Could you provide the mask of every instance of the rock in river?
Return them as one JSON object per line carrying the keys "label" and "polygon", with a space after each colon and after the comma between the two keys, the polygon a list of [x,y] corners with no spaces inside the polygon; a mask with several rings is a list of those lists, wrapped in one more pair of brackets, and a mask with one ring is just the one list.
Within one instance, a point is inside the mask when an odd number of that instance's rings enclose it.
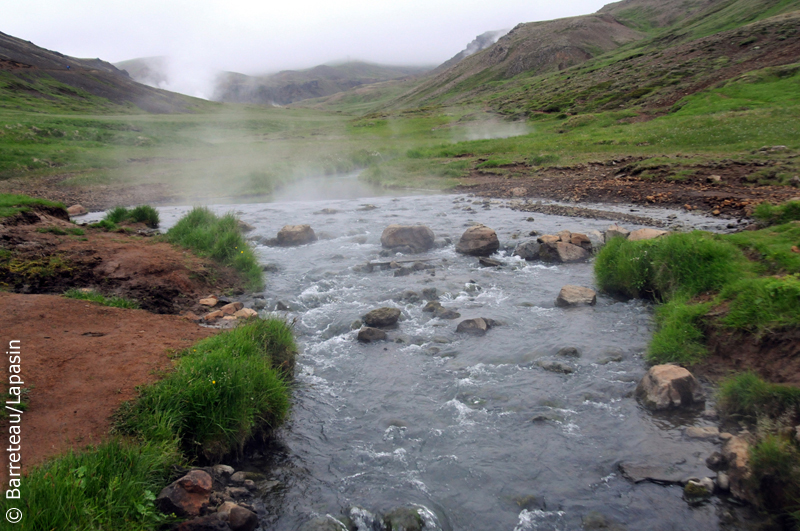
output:
{"label": "rock in river", "polygon": [[691,406],[704,400],[703,392],[698,381],[689,371],[676,365],[658,365],[651,368],[637,386],[635,393],[647,409],[661,410]]}
{"label": "rock in river", "polygon": [[401,314],[399,309],[388,307],[383,307],[372,311],[371,311],[364,316],[364,323],[370,327],[387,327],[396,324]]}
{"label": "rock in river", "polygon": [[424,225],[403,226],[403,225],[392,224],[385,228],[381,236],[381,243],[384,248],[391,249],[402,247],[406,247],[417,253],[423,252],[433,248],[435,236],[432,230],[428,227]]}
{"label": "rock in river", "polygon": [[377,341],[385,340],[387,336],[386,332],[380,329],[371,327],[362,327],[359,331],[357,337],[358,341],[367,343]]}
{"label": "rock in river", "polygon": [[495,323],[495,321],[491,319],[481,318],[476,318],[474,319],[468,319],[459,323],[457,327],[457,332],[480,336],[485,335],[486,331],[492,327]]}
{"label": "rock in river", "polygon": [[570,243],[558,242],[553,243],[546,243],[541,246],[540,251],[540,257],[543,261],[561,263],[583,262],[589,259],[591,255],[586,249]]}
{"label": "rock in river", "polygon": [[561,307],[565,307],[583,305],[596,305],[596,292],[589,288],[571,285],[567,285],[562,287],[556,300],[554,305]]}
{"label": "rock in river", "polygon": [[488,256],[495,252],[499,249],[499,240],[495,231],[488,227],[479,224],[471,227],[466,230],[461,237],[456,246],[456,251],[460,253],[475,256]]}
{"label": "rock in river", "polygon": [[286,225],[277,233],[277,243],[281,246],[297,246],[311,243],[317,240],[317,237],[310,225]]}

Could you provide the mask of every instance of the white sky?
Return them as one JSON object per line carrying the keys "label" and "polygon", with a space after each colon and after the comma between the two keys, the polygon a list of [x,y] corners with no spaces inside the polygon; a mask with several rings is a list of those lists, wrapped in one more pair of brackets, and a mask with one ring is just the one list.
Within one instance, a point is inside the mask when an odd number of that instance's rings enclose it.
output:
{"label": "white sky", "polygon": [[436,65],[458,53],[477,35],[489,30],[510,28],[521,22],[537,21],[595,12],[610,0],[575,0],[558,2],[539,0],[293,0],[274,1],[228,0],[224,2],[206,0],[6,0],[0,18],[0,31],[73,57],[98,58],[112,62],[141,57],[165,55],[192,72],[236,71],[251,74],[267,73],[285,69],[298,69],[350,58],[390,64],[417,65]]}

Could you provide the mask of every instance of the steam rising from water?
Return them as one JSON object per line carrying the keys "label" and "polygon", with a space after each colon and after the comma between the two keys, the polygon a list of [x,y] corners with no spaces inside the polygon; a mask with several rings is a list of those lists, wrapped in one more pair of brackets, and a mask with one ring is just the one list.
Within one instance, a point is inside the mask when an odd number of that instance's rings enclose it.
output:
{"label": "steam rising from water", "polygon": [[453,138],[454,142],[477,140],[498,139],[526,135],[532,132],[531,127],[524,122],[503,122],[496,119],[491,121],[483,122],[458,129]]}

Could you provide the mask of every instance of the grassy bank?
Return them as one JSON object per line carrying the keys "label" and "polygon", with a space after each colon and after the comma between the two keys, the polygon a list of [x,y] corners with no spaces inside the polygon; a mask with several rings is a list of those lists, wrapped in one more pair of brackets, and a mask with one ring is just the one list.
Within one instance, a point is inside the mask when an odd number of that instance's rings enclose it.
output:
{"label": "grassy bank", "polygon": [[[656,329],[647,353],[647,360],[654,364],[673,362],[689,366],[703,362],[708,354],[707,344],[714,334],[731,334],[764,342],[800,327],[800,224],[800,202],[777,206],[761,205],[755,213],[763,224],[780,223],[759,230],[719,236],[702,232],[669,235],[650,241],[629,241],[621,237],[612,239],[598,255],[595,264],[596,281],[602,290],[621,298],[645,298],[659,303],[655,312]],[[787,529],[800,528],[800,451],[794,428],[800,421],[800,388],[767,382],[753,372],[726,377],[719,385],[718,407],[723,415],[749,426],[756,439],[750,454],[752,475],[750,485],[762,508],[768,511]]]}
{"label": "grassy bank", "polygon": [[291,330],[284,321],[255,319],[235,329],[204,340],[181,353],[175,368],[156,383],[142,388],[138,398],[124,406],[118,413],[117,438],[103,444],[63,455],[31,469],[22,480],[20,503],[2,498],[0,509],[3,513],[10,507],[20,508],[25,516],[17,529],[36,531],[59,529],[76,531],[110,529],[150,530],[169,520],[157,511],[153,502],[158,493],[171,479],[175,469],[201,458],[212,460],[240,452],[245,444],[280,424],[288,413],[290,372],[296,351]]}
{"label": "grassy bank", "polygon": [[172,243],[190,249],[201,256],[208,256],[239,271],[245,278],[248,290],[262,290],[264,286],[263,273],[254,252],[240,232],[237,219],[233,214],[229,213],[219,217],[205,207],[196,207],[178,221],[178,223],[167,232],[166,239]]}
{"label": "grassy bank", "polygon": [[[648,350],[648,360],[654,363],[676,362],[688,365],[701,361],[707,353],[705,331],[711,324],[730,330],[759,335],[800,325],[800,257],[791,247],[800,242],[800,225],[788,223],[759,230],[727,235],[714,235],[697,231],[684,234],[674,234],[653,240],[635,242],[620,238],[612,239],[598,255],[595,270],[598,286],[604,291],[623,298],[646,298],[662,303],[656,309],[656,331]],[[712,321],[706,317],[713,308],[720,308]],[[794,208],[790,203],[785,209]]]}

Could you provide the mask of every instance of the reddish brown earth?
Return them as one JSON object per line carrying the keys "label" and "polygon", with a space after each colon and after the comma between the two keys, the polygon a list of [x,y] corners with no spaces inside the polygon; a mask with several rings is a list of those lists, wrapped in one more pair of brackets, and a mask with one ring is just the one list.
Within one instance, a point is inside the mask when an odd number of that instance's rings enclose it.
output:
{"label": "reddish brown earth", "polygon": [[[635,164],[643,159],[629,157],[623,159],[589,163],[568,167],[552,167],[538,170],[522,165],[504,167],[501,175],[478,170],[473,171],[456,190],[487,197],[543,198],[568,202],[593,202],[624,203],[682,208],[719,215],[741,218],[748,216],[756,205],[764,201],[779,203],[800,196],[800,189],[787,186],[766,186],[754,184],[749,180],[754,173],[768,171],[779,163],[775,161],[753,162],[726,161],[704,165],[673,166],[649,169],[647,177],[641,177],[641,171]],[[694,171],[694,175],[680,179],[675,178],[676,168]],[[719,176],[719,182],[713,182],[712,176]]]}
{"label": "reddish brown earth", "polygon": [[[151,237],[130,234],[84,228],[85,234],[56,234],[39,230],[75,230],[63,210],[43,208],[3,219],[0,225],[0,339],[6,351],[10,340],[21,340],[22,371],[29,407],[22,416],[22,462],[26,468],[68,449],[96,443],[109,435],[110,417],[123,401],[135,397],[135,387],[157,379],[158,372],[172,367],[171,355],[216,332],[175,314],[188,311],[202,312],[198,300],[210,294],[219,295],[236,290],[242,284],[236,272]],[[119,309],[59,296],[66,288],[93,288],[107,296],[115,295],[137,300],[145,310]],[[2,390],[9,377],[8,355],[2,358]],[[6,475],[8,467],[0,467],[0,475]]]}
{"label": "reddish brown earth", "polygon": [[[22,416],[22,464],[27,468],[70,448],[78,448],[101,441],[108,436],[111,414],[125,401],[134,398],[136,386],[155,380],[158,372],[172,367],[171,355],[216,332],[177,316],[158,315],[142,310],[130,310],[107,307],[94,303],[49,295],[29,295],[0,293],[0,305],[3,309],[2,342],[5,348],[12,339],[21,341],[21,364],[24,387],[29,388],[27,409]],[[4,381],[8,379],[8,359],[4,356]],[[7,473],[7,467],[0,467],[3,474]]]}
{"label": "reddish brown earth", "polygon": [[90,288],[107,295],[116,295],[136,300],[143,309],[158,313],[176,314],[187,310],[202,311],[196,301],[210,294],[236,291],[242,282],[235,271],[177,248],[157,238],[136,234],[145,226],[130,226],[120,232],[106,232],[100,229],[82,228],[84,235],[39,232],[51,230],[71,231],[76,228],[56,209],[51,211],[31,211],[4,220],[0,226],[0,247],[11,252],[11,260],[0,260],[0,288],[21,293],[45,293],[60,294],[70,288]]}

